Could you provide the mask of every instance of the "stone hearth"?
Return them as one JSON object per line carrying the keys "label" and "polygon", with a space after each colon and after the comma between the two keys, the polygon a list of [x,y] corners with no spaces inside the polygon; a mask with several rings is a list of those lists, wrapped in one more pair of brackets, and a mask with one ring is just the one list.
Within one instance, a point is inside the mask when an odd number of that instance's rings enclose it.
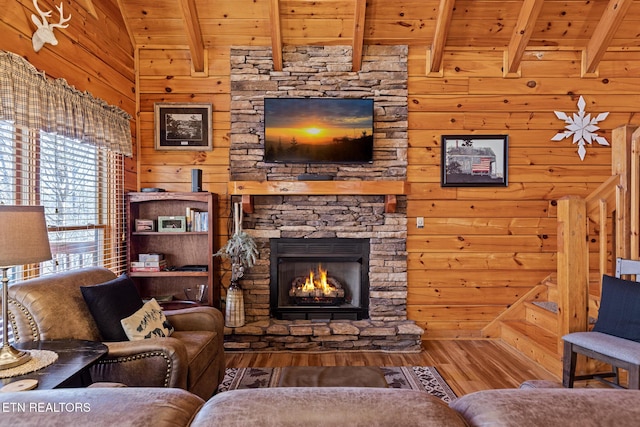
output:
{"label": "stone hearth", "polygon": [[298,350],[316,351],[345,350],[374,350],[416,352],[421,351],[420,340],[424,331],[413,322],[408,320],[387,322],[366,320],[352,321],[341,320],[320,322],[307,320],[300,320],[290,321],[269,319],[250,323],[240,328],[231,329],[225,327],[225,350],[236,350],[275,351]]}
{"label": "stone hearth", "polygon": [[[327,194],[323,195],[283,195],[253,196],[253,212],[244,216],[243,228],[257,239],[260,251],[258,263],[247,272],[241,281],[244,293],[247,324],[242,328],[225,329],[225,348],[231,350],[364,350],[419,351],[423,330],[407,317],[406,196],[398,196],[396,212],[385,212],[384,196],[357,194]],[[233,181],[271,181],[294,180],[301,173],[330,173],[338,180],[367,181],[406,181],[407,154],[407,46],[365,46],[361,72],[351,72],[351,47],[338,46],[316,47],[286,47],[283,53],[283,71],[272,72],[271,51],[262,47],[233,48],[231,52],[231,119],[230,174]],[[369,317],[361,320],[275,320],[269,313],[270,238],[367,238],[370,243],[369,276]],[[374,98],[374,163],[361,165],[338,164],[317,166],[263,163],[263,99],[267,97],[299,97]]]}

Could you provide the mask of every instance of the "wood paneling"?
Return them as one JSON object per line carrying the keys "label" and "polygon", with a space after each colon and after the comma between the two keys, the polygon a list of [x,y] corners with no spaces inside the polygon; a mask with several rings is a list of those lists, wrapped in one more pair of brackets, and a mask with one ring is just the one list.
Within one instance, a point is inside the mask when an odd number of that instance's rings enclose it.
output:
{"label": "wood paneling", "polygon": [[[599,79],[580,79],[580,52],[548,49],[525,52],[521,65],[521,78],[505,79],[501,77],[502,57],[477,49],[473,52],[448,48],[445,52],[443,78],[425,77],[425,50],[411,47],[409,67],[409,181],[413,189],[408,202],[409,316],[426,329],[426,338],[471,338],[479,336],[477,328],[485,325],[556,268],[557,237],[556,199],[569,194],[586,196],[611,174],[611,147],[588,145],[584,162],[579,159],[570,139],[556,143],[549,141],[564,125],[552,111],[575,112],[578,93],[587,99],[587,113],[612,112],[602,124],[600,134],[610,140],[612,129],[624,123],[638,123],[637,106],[628,100],[628,93],[638,93],[640,63],[634,57],[607,51],[599,66]],[[457,134],[509,134],[509,186],[505,188],[440,188],[440,135]],[[565,36],[583,47],[590,34],[572,31]],[[581,6],[602,10],[607,2],[580,2]],[[556,2],[546,2],[542,14],[549,13],[551,3],[555,14],[560,10]],[[416,229],[417,216],[425,217],[424,229]],[[460,11],[462,2],[456,1],[456,11]],[[555,30],[550,32],[553,37],[561,37]],[[580,19],[588,19],[582,10]],[[494,13],[507,13],[505,8]]]}
{"label": "wood paneling", "polygon": [[[140,48],[139,55],[138,79],[140,132],[137,144],[141,153],[139,165],[140,175],[139,179],[140,187],[157,187],[164,188],[168,191],[191,191],[191,168],[203,169],[203,190],[220,194],[217,215],[219,219],[217,226],[222,235],[218,234],[213,248],[219,248],[226,239],[229,204],[226,196],[229,170],[230,88],[230,62],[229,49],[207,49],[208,65],[205,77],[191,76],[191,61],[188,49]],[[154,104],[160,102],[212,102],[213,146],[212,151],[156,151],[154,141]]]}
{"label": "wood paneling", "polygon": [[[512,236],[523,235],[540,235],[545,231],[556,226],[556,218],[517,217],[519,218],[499,217],[455,217],[453,214],[452,217],[442,217],[428,216],[424,219],[425,227],[412,232],[412,237],[427,235],[431,236],[440,234],[445,235],[475,235],[479,236],[494,235]],[[414,204],[410,202],[409,218],[414,218],[421,215],[421,211],[412,212]]]}
{"label": "wood paneling", "polygon": [[[496,253],[488,256],[484,253],[477,253],[441,252],[436,254],[420,252],[413,252],[408,254],[408,265],[411,270],[426,270],[432,267],[436,267],[442,271],[446,269],[459,271],[468,270],[489,270],[493,271],[503,269],[521,273],[525,270],[538,270],[545,271],[555,268],[556,262],[556,252],[532,253],[506,252]],[[414,282],[428,281],[433,282],[437,278],[433,275],[429,275],[428,278],[420,277],[415,277]]]}

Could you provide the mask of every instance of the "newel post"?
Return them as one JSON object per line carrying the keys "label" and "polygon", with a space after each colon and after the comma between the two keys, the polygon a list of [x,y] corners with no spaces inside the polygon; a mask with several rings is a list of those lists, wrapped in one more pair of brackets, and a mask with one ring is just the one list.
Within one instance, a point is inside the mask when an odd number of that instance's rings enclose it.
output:
{"label": "newel post", "polygon": [[568,333],[587,330],[588,322],[588,300],[589,274],[587,234],[586,201],[578,196],[568,196],[558,200],[557,212],[558,220],[558,244],[557,265],[559,324],[558,322],[559,350],[563,349],[561,337]]}
{"label": "newel post", "polygon": [[612,130],[611,154],[612,158],[612,175],[619,175],[620,179],[614,229],[616,233],[614,240],[615,244],[613,258],[619,257],[637,259],[640,255],[638,249],[638,236],[640,225],[638,219],[638,211],[639,207],[637,194],[639,177],[638,154],[639,138],[637,126],[625,125]]}

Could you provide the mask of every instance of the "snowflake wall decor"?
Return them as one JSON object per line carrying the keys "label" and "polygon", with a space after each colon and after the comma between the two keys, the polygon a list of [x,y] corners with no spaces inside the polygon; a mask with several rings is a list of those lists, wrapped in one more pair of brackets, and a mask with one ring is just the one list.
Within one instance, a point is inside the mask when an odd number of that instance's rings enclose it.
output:
{"label": "snowflake wall decor", "polygon": [[608,116],[609,112],[601,113],[592,119],[590,114],[585,115],[584,107],[587,105],[581,95],[577,104],[579,109],[578,114],[574,113],[572,118],[563,112],[555,111],[554,112],[558,119],[564,120],[567,125],[564,132],[557,133],[551,140],[558,141],[573,136],[573,144],[578,143],[578,154],[583,161],[586,153],[585,142],[590,144],[594,141],[601,145],[609,145],[608,140],[594,133],[601,128],[597,124]]}

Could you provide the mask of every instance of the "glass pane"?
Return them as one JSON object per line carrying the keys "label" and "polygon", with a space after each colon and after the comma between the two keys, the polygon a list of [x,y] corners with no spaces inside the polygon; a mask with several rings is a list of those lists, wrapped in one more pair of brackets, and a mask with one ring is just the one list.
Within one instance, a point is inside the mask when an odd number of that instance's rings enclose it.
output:
{"label": "glass pane", "polygon": [[13,126],[6,121],[0,121],[0,204],[15,204],[16,168],[15,155],[15,145],[13,141]]}
{"label": "glass pane", "polygon": [[95,147],[42,132],[41,137],[41,173],[40,177],[41,195],[41,202],[45,207],[48,227],[61,227],[82,226],[99,223],[97,198],[99,189],[98,184],[97,150]]}

